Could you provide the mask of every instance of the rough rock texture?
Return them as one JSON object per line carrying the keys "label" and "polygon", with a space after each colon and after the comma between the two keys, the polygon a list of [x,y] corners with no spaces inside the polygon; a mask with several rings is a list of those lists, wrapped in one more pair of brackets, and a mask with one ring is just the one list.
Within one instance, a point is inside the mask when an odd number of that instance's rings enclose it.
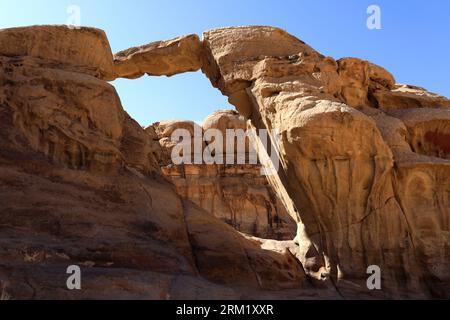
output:
{"label": "rough rock texture", "polygon": [[115,79],[114,66],[112,60],[112,53],[106,36],[104,31],[97,29],[84,27],[77,29],[71,29],[66,26],[35,26],[31,28],[25,27],[5,29],[0,30],[0,55],[2,56],[22,58],[26,57],[22,63],[26,63],[31,59],[33,64],[43,65],[49,68],[62,69],[69,71],[76,71],[93,75],[104,80],[111,80]]}
{"label": "rough rock texture", "polygon": [[[0,56],[0,299],[250,299],[259,297],[274,298],[310,298],[339,297],[332,287],[318,290],[311,286],[301,266],[288,248],[262,248],[258,239],[248,238],[188,201],[182,199],[161,174],[158,160],[163,156],[159,143],[125,113],[115,90],[110,84],[96,78],[82,65],[75,69],[65,64],[52,65],[49,61],[34,61],[28,56]],[[82,290],[69,291],[66,286],[67,266],[76,264],[82,268]],[[14,37],[27,39],[37,31],[33,27],[21,30]],[[58,34],[59,27],[45,27],[52,34]]]}
{"label": "rough rock texture", "polygon": [[343,294],[350,284],[363,288],[366,269],[369,265],[379,265],[383,271],[383,294],[404,297],[409,296],[448,297],[450,293],[450,237],[450,201],[448,183],[450,175],[450,162],[448,158],[448,124],[449,100],[416,87],[395,85],[394,78],[385,70],[368,62],[353,58],[336,60],[321,55],[299,40],[278,29],[269,27],[240,27],[215,30],[204,33],[205,46],[209,51],[209,58],[204,70],[214,85],[230,98],[230,102],[258,128],[265,128],[278,133],[282,169],[272,183],[282,199],[292,200],[292,208],[298,216],[299,232],[297,240],[306,253],[301,259],[307,273],[322,267]]}
{"label": "rough rock texture", "polygon": [[[194,146],[194,141],[189,140],[183,141],[185,143],[189,145],[190,151],[188,157],[192,158],[196,156],[201,157],[203,156],[203,151],[206,147],[206,144],[202,137],[203,132],[203,128],[199,125],[192,121],[184,120],[170,120],[166,121],[162,121],[146,128],[146,132],[161,146],[161,156],[158,158],[160,166],[167,166],[171,164],[172,153],[173,149],[180,141],[172,141],[172,136],[175,130],[186,130],[192,138],[197,140],[202,147],[197,151]],[[181,151],[178,155],[184,156]]]}
{"label": "rough rock texture", "polygon": [[[282,30],[270,27],[236,27],[205,32],[201,46],[195,37],[179,38],[172,47],[165,41],[123,54],[123,70],[113,60],[104,32],[86,28],[71,30],[60,25],[0,30],[0,299],[85,298],[187,299],[206,298],[242,299],[263,298],[293,299],[310,298],[450,298],[450,219],[449,100],[417,87],[396,84],[392,75],[382,67],[354,58],[334,59],[320,54],[306,44]],[[172,124],[144,130],[125,113],[114,88],[104,81],[120,76],[135,77],[145,73],[168,75],[200,68],[254,128],[268,128],[277,138],[282,169],[267,178],[289,214],[298,225],[295,240],[278,241],[244,235],[178,193],[179,189],[165,179],[160,168],[172,146],[160,141],[161,132],[171,132]],[[66,268],[73,263],[82,266],[82,291],[68,291],[66,287]],[[370,291],[365,284],[369,265],[379,265],[382,272],[382,291]],[[228,116],[220,117],[205,122],[206,126],[226,127]],[[256,140],[255,146],[264,162],[269,155]],[[163,67],[155,72],[152,61]]]}
{"label": "rough rock texture", "polygon": [[[176,187],[179,194],[184,198],[190,200],[209,213],[232,226],[237,230],[257,237],[284,240],[292,240],[296,233],[296,223],[288,214],[286,210],[269,185],[267,179],[262,173],[260,164],[234,164],[230,165],[218,164],[194,164],[194,126],[200,131],[211,129],[219,129],[226,141],[226,129],[236,129],[246,130],[246,122],[235,111],[227,110],[221,110],[207,117],[203,123],[203,127],[189,121],[168,121],[156,124],[146,129],[150,133],[155,131],[163,150],[163,157],[160,161],[163,173]],[[171,155],[174,145],[178,143],[171,140],[172,133],[178,129],[187,129],[193,138],[190,145],[192,164],[174,165],[171,161]],[[209,146],[202,140],[201,154]],[[235,160],[237,149],[237,142],[235,148]],[[249,150],[248,146],[243,152],[245,157],[245,150]]]}
{"label": "rough rock texture", "polygon": [[200,69],[202,65],[202,45],[197,35],[189,35],[176,38],[171,40],[154,42],[143,46],[128,49],[115,54],[114,59],[115,70],[118,76],[133,79],[141,77],[145,74],[159,76],[163,75],[170,76],[183,72],[196,71]]}

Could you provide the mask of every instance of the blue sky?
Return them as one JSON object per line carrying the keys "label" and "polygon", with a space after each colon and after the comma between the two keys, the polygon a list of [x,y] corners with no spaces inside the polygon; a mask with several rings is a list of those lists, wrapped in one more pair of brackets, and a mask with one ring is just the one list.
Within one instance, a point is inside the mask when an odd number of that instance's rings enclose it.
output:
{"label": "blue sky", "polygon": [[[450,98],[450,87],[448,78],[450,74],[450,0],[430,0],[426,1],[412,0],[288,0],[284,1],[254,0],[227,1],[199,0],[127,0],[0,0],[0,28],[39,24],[65,24],[69,16],[67,9],[69,5],[78,5],[81,10],[81,25],[100,27],[107,33],[113,52],[131,47],[190,33],[200,33],[211,28],[236,25],[271,25],[281,27],[309,44],[324,54],[336,58],[351,56],[367,59],[385,67],[395,75],[398,82],[419,85]],[[120,95],[124,107],[142,126],[164,119],[189,119],[199,121],[216,109],[231,107],[219,91],[213,88],[200,72],[170,77],[146,77],[136,80],[118,80],[113,83]],[[369,30],[366,26],[368,5],[377,4],[381,9],[382,30]]]}

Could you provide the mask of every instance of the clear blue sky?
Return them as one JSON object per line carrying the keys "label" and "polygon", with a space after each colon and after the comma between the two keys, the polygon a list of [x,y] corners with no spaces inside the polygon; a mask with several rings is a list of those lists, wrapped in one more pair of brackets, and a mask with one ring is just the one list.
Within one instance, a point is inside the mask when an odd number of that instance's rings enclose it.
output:
{"label": "clear blue sky", "polygon": [[[290,1],[246,0],[233,1],[197,0],[43,0],[0,0],[0,28],[39,24],[65,24],[68,18],[67,9],[68,5],[78,5],[81,10],[81,25],[100,27],[107,32],[113,52],[154,41],[191,33],[201,34],[205,30],[217,27],[237,25],[271,25],[281,27],[309,44],[322,53],[336,58],[351,56],[367,59],[385,67],[395,75],[398,82],[418,85],[450,97],[450,1],[446,0],[327,0],[294,0]],[[124,107],[136,120],[145,125],[164,119],[190,119],[200,121],[214,110],[221,108],[230,108],[225,97],[220,94],[201,73],[197,72],[171,77],[146,77],[136,80],[118,80],[113,83],[119,93]],[[369,30],[366,26],[367,6],[375,4],[381,7],[382,30]]]}

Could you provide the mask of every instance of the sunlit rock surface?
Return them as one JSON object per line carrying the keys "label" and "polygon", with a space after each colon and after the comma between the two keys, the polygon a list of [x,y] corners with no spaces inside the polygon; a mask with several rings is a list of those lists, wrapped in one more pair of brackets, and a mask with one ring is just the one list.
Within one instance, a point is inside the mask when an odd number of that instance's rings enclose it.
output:
{"label": "sunlit rock surface", "polygon": [[[133,298],[137,299],[366,298],[448,298],[450,293],[450,220],[449,100],[418,87],[396,84],[393,76],[380,66],[354,58],[334,59],[320,54],[300,40],[279,29],[270,27],[235,27],[207,31],[201,40],[192,35],[128,50],[113,57],[104,33],[94,28],[69,29],[60,25],[0,30],[0,296],[4,299],[58,299]],[[143,129],[125,113],[114,88],[105,81],[120,77],[135,78],[144,75],[168,75],[201,69],[253,128],[266,129],[277,134],[281,167],[277,174],[267,177],[270,189],[262,178],[243,174],[247,168],[182,168],[197,180],[191,184],[166,162],[171,143],[163,132],[172,130],[167,123],[165,129]],[[233,191],[227,201],[244,200],[242,215],[233,221],[224,222],[232,210],[221,216],[209,202],[211,187],[203,188],[196,184],[204,178],[215,181],[231,177]],[[295,238],[288,239],[289,231],[269,233],[270,220],[254,220],[279,203],[297,226]],[[83,269],[83,291],[66,290],[66,268],[74,263]],[[369,265],[378,265],[382,272],[382,290],[369,291],[366,282]],[[220,114],[204,124],[224,129]],[[268,193],[253,199],[255,186]],[[258,147],[261,159],[268,156]]]}

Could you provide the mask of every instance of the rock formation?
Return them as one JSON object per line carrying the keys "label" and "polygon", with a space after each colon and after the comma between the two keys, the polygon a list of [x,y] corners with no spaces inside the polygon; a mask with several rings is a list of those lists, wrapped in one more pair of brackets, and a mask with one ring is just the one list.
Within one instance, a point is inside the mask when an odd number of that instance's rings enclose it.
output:
{"label": "rock formation", "polygon": [[[163,156],[163,150],[151,132],[147,132],[127,115],[113,86],[102,80],[103,76],[91,67],[90,47],[78,46],[76,65],[65,55],[60,56],[42,44],[35,44],[41,37],[41,29],[58,40],[102,43],[104,34],[94,29],[66,30],[61,27],[32,28],[0,31],[27,48],[44,48],[13,52],[0,57],[0,284],[0,298],[5,299],[132,299],[170,299],[284,297],[335,297],[336,293],[329,289],[318,291],[310,285],[301,266],[287,248],[294,243],[286,240],[286,248],[262,249],[260,239],[247,237],[177,194],[176,189],[163,176],[158,162]],[[66,268],[71,265],[79,265],[82,271],[82,290],[68,291]],[[287,288],[296,290],[277,294],[266,289],[279,290]],[[108,55],[96,57],[98,61],[106,60]]]}
{"label": "rock formation", "polygon": [[6,29],[0,30],[0,55],[7,57],[23,57],[25,63],[31,60],[33,64],[53,68],[62,68],[68,71],[76,71],[91,75],[104,80],[112,80],[116,78],[115,71],[111,49],[105,33],[101,30],[92,28],[81,28],[76,32],[65,26],[34,26],[31,33],[30,28],[26,27]]}
{"label": "rock formation", "polygon": [[[176,129],[185,128],[194,138],[194,126],[198,126],[200,132],[210,129],[219,129],[223,136],[225,146],[226,129],[246,130],[246,123],[243,118],[238,116],[237,112],[229,110],[221,110],[207,117],[203,123],[203,129],[193,122],[185,121],[173,121],[158,123],[146,129],[150,133],[155,132],[162,147],[164,156],[160,161],[162,165],[162,171],[176,187],[178,192],[183,198],[188,199],[211,214],[232,226],[239,231],[258,237],[267,239],[292,240],[296,233],[296,223],[288,214],[283,205],[269,185],[265,176],[261,174],[261,164],[235,164],[231,165],[221,164],[194,164],[194,148],[190,148],[192,153],[191,158],[191,164],[174,165],[171,161],[171,155],[174,144],[171,139],[172,134]],[[201,152],[209,146],[204,143]],[[193,140],[189,145],[193,147]]]}
{"label": "rock formation", "polygon": [[171,76],[179,73],[199,70],[202,65],[202,45],[197,35],[190,35],[166,41],[161,41],[135,48],[128,49],[115,54],[114,59],[114,63],[115,71],[118,77],[123,77],[132,79],[140,77],[145,74],[157,76],[165,75],[166,76]]}
{"label": "rock formation", "polygon": [[318,53],[301,41],[278,29],[269,27],[241,27],[212,30],[204,34],[204,42],[209,54],[204,70],[214,85],[224,93],[242,114],[249,118],[255,127],[276,130],[280,138],[278,143],[282,166],[279,182],[275,187],[281,197],[291,199],[300,224],[297,242],[308,239],[311,243],[308,253],[302,261],[307,272],[309,268],[309,257],[313,257],[312,270],[320,266],[326,269],[335,285],[344,293],[349,280],[363,288],[366,266],[377,265],[383,270],[384,292],[398,296],[413,294],[429,296],[448,296],[450,275],[449,188],[450,163],[446,157],[448,130],[449,100],[416,87],[395,85],[394,78],[386,70],[369,62],[353,58],[345,58],[337,61]]}
{"label": "rock formation", "polygon": [[[450,294],[450,146],[450,100],[417,87],[396,84],[393,76],[386,70],[369,62],[353,58],[335,59],[324,56],[286,32],[273,27],[240,27],[211,30],[205,33],[202,41],[193,35],[122,51],[113,58],[104,32],[92,28],[70,29],[61,25],[0,30],[0,297],[5,299],[80,298],[194,299],[199,298],[335,298],[339,297],[376,298],[448,298]],[[231,178],[237,183],[257,179],[248,168],[189,167],[168,168],[169,132],[181,123],[164,123],[144,130],[126,114],[114,88],[106,82],[117,77],[135,78],[144,75],[170,75],[200,68],[252,127],[267,129],[279,138],[271,142],[278,148],[281,166],[277,174],[268,176],[270,190],[261,179],[257,182],[265,191],[273,190],[297,225],[296,240],[263,239],[242,234],[216,217],[217,212],[207,212],[212,205],[201,202],[197,189],[203,177],[215,181]],[[76,264],[82,267],[82,290],[70,291],[66,288],[66,267]],[[382,291],[370,291],[365,284],[369,265],[378,265],[382,272]],[[194,182],[173,176],[180,171],[195,172]],[[220,114],[218,121],[205,121],[205,125],[222,127]],[[256,146],[261,159],[267,159],[268,152]],[[251,199],[251,192],[247,189],[244,198]]]}

